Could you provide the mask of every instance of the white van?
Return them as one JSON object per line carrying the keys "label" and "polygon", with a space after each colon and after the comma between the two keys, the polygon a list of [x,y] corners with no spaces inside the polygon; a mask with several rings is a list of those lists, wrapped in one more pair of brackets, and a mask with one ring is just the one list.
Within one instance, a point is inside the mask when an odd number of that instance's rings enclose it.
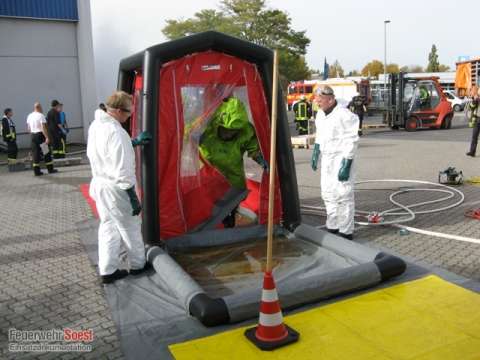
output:
{"label": "white van", "polygon": [[466,100],[461,99],[456,95],[454,91],[450,90],[444,90],[444,93],[451,105],[454,111],[457,112],[463,111],[466,104]]}

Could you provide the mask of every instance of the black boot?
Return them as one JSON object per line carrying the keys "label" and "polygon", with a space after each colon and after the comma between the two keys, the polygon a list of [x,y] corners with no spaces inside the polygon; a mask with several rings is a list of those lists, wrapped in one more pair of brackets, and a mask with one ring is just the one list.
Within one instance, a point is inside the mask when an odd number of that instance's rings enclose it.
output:
{"label": "black boot", "polygon": [[101,276],[103,285],[104,284],[109,284],[114,282],[125,277],[129,275],[128,271],[124,270],[119,270],[117,269],[114,273],[107,275],[103,275]]}
{"label": "black boot", "polygon": [[34,173],[35,176],[39,176],[43,175],[43,173],[40,168],[39,166],[35,166],[33,167]]}
{"label": "black boot", "polygon": [[475,157],[475,153],[473,153],[469,151],[469,152],[466,153],[467,156]]}
{"label": "black boot", "polygon": [[225,228],[231,228],[235,227],[235,212],[231,212],[227,217],[226,216],[222,222]]}
{"label": "black boot", "polygon": [[334,234],[336,234],[340,231],[337,229],[332,229],[326,228],[326,232],[327,230],[328,232]]}
{"label": "black boot", "polygon": [[53,165],[49,164],[51,165],[47,165],[47,169],[49,174],[56,173],[58,172],[58,170],[53,168]]}
{"label": "black boot", "polygon": [[353,240],[353,234],[345,234],[341,232],[339,232],[338,235],[348,240]]}
{"label": "black boot", "polygon": [[151,264],[147,262],[143,268],[139,269],[131,269],[130,271],[130,275],[137,275],[141,274],[146,271],[152,268],[152,266]]}

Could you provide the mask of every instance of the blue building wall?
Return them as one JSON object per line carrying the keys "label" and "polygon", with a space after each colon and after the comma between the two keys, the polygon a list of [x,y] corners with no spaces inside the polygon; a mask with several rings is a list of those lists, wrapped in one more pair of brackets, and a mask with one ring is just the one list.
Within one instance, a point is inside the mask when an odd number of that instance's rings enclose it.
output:
{"label": "blue building wall", "polygon": [[56,20],[71,21],[78,21],[78,12],[76,0],[0,0],[0,16],[7,17],[13,17],[30,18]]}

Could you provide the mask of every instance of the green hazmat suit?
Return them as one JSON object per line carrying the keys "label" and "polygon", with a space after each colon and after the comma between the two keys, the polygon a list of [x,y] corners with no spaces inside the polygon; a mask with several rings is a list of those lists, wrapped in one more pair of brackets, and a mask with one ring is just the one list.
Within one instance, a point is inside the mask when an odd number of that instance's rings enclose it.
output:
{"label": "green hazmat suit", "polygon": [[[224,175],[232,186],[236,188],[242,189],[246,188],[246,184],[243,157],[244,153],[247,152],[248,156],[258,162],[258,158],[261,154],[259,145],[253,125],[249,122],[247,112],[244,105],[238,98],[230,97],[223,102],[216,110],[200,139],[199,146],[199,150],[203,159],[207,161]],[[219,135],[219,130],[220,126],[236,133],[233,139],[229,140],[223,140]]]}

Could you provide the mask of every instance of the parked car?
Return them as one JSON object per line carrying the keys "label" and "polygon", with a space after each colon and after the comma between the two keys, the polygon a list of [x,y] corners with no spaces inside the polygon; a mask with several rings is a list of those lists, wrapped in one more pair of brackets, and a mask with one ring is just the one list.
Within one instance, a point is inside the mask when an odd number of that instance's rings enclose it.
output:
{"label": "parked car", "polygon": [[466,104],[466,100],[460,98],[456,95],[454,91],[450,90],[445,90],[444,93],[446,95],[447,99],[451,104],[452,107],[455,112],[459,112],[464,110]]}

